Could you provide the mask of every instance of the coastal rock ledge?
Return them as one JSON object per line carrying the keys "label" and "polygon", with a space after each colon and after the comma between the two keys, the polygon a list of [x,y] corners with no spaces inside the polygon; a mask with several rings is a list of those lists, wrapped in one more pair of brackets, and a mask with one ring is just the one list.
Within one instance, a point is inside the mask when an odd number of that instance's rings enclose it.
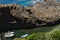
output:
{"label": "coastal rock ledge", "polygon": [[[17,27],[20,27],[22,29],[22,28],[33,28],[33,27],[40,27],[40,26],[53,25],[56,24],[60,22],[60,4],[59,3],[57,3],[58,5],[56,5],[55,3],[52,4],[52,3],[50,4],[50,3],[45,3],[45,2],[44,3],[37,3],[30,7],[23,7],[15,4],[0,4],[0,28],[6,27],[6,28],[10,28],[8,26],[13,26],[15,28],[17,26]],[[7,26],[7,27],[6,26]],[[14,26],[15,26],[15,27]]]}

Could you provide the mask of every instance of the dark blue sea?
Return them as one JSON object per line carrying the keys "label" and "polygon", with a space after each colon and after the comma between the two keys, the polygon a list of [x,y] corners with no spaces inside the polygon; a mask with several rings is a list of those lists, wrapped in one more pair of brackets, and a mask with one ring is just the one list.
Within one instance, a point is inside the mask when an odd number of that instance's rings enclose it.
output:
{"label": "dark blue sea", "polygon": [[[28,6],[32,5],[34,0],[0,0],[0,4],[16,4],[24,6]],[[59,2],[60,0],[55,0]],[[41,1],[42,0],[40,0],[40,1]]]}

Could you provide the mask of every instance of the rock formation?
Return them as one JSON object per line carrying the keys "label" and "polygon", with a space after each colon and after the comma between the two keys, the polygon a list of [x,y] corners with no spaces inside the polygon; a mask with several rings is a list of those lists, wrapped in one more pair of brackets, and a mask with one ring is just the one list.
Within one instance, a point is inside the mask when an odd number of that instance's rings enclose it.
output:
{"label": "rock formation", "polygon": [[60,4],[57,4],[59,5],[52,3],[54,4],[48,3],[50,4],[45,3],[39,4],[41,3],[36,3],[32,8],[33,15],[38,19],[45,22],[49,23],[50,22],[55,22],[60,19]]}
{"label": "rock formation", "polygon": [[[9,25],[10,27],[13,26],[12,29],[15,28],[19,27],[21,30],[22,28],[33,28],[33,27],[44,26],[44,25],[53,25],[53,24],[59,23],[59,20],[60,20],[60,3],[58,3],[56,4],[56,2],[46,3],[45,1],[44,3],[37,3],[33,5],[32,7],[23,7],[15,4],[0,4],[0,18],[1,20],[0,20],[0,25],[1,27],[0,27],[0,30],[2,27],[5,27],[9,29]],[[11,22],[14,21],[14,22]],[[16,27],[16,26],[18,26]],[[15,24],[15,25],[14,25]],[[14,26],[13,25],[14,25]],[[6,27],[7,26],[7,27]],[[15,26],[15,27],[14,26]]]}
{"label": "rock formation", "polygon": [[[29,15],[30,9],[28,7],[26,10],[26,8],[19,6],[15,4],[3,4],[1,5],[0,6],[0,32],[3,31],[5,31],[15,29],[25,29],[26,28],[27,29],[35,27],[35,25],[34,24],[30,22],[30,13]],[[32,20],[32,19],[31,18],[31,20]]]}

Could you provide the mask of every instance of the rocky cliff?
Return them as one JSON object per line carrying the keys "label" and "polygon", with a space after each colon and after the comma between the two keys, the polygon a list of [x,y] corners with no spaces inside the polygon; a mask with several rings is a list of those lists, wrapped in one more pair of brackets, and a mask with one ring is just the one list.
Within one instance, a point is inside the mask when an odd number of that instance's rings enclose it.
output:
{"label": "rocky cliff", "polygon": [[[59,23],[60,20],[60,3],[55,4],[55,2],[52,2],[52,3],[46,3],[45,1],[44,3],[37,3],[32,6],[32,7],[23,7],[15,4],[0,4],[0,25],[1,27],[0,28],[6,27],[5,29],[8,28],[9,29],[9,25],[11,27],[12,26],[12,30],[14,28],[14,29],[17,28],[18,29],[18,26],[21,30],[22,28],[33,28],[33,27],[38,27],[38,26],[40,27],[40,26],[44,26],[44,25],[53,25],[53,24],[56,24]],[[6,27],[7,26],[7,27]]]}

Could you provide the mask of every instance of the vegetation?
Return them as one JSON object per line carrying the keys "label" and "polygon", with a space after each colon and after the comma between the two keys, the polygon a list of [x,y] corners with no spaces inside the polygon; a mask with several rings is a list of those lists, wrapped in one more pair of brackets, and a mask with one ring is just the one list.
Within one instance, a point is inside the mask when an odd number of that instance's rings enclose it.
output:
{"label": "vegetation", "polygon": [[37,34],[32,34],[27,37],[27,40],[44,40],[44,34],[46,33],[35,33]]}
{"label": "vegetation", "polygon": [[60,40],[60,30],[54,30],[45,34],[46,40]]}
{"label": "vegetation", "polygon": [[26,40],[26,38],[14,38],[14,40]]}
{"label": "vegetation", "polygon": [[28,36],[27,39],[28,40],[34,40],[34,38],[36,35],[37,34],[32,34]]}
{"label": "vegetation", "polygon": [[40,33],[34,33],[29,35],[28,37],[24,38],[16,38],[13,40],[60,40],[60,30],[52,30],[52,31],[45,33],[44,32]]}
{"label": "vegetation", "polygon": [[14,38],[14,40],[44,40],[44,34],[46,33],[32,33],[34,34],[30,34],[28,37],[24,38]]}

